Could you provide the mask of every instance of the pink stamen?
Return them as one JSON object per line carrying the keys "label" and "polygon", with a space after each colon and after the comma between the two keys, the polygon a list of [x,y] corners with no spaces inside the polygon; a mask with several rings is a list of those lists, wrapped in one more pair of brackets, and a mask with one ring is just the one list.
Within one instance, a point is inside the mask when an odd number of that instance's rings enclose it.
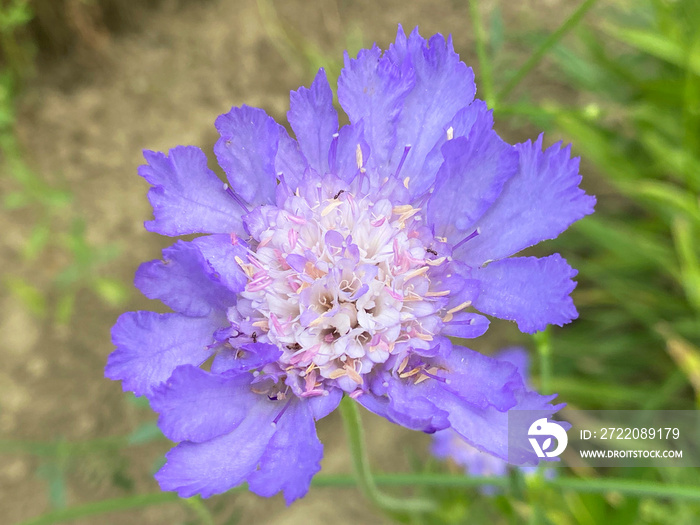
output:
{"label": "pink stamen", "polygon": [[349,397],[353,399],[356,399],[361,396],[364,392],[363,390],[359,389],[356,390],[349,394]]}
{"label": "pink stamen", "polygon": [[314,390],[316,384],[317,374],[316,370],[312,370],[305,378],[305,387],[306,391],[310,391]]}
{"label": "pink stamen", "polygon": [[282,334],[284,332],[283,328],[278,319],[273,313],[270,313],[270,318],[274,327],[278,334]]}
{"label": "pink stamen", "polygon": [[249,292],[256,292],[265,289],[268,285],[272,283],[272,279],[268,276],[263,276],[260,280],[252,281],[247,285],[246,290]]}
{"label": "pink stamen", "polygon": [[371,221],[370,224],[373,227],[379,227],[383,225],[386,220],[386,217],[382,216],[381,218],[374,221]]}
{"label": "pink stamen", "polygon": [[287,218],[292,222],[301,225],[305,225],[307,221],[306,220],[305,218],[299,216],[293,215],[288,215]]}
{"label": "pink stamen", "polygon": [[402,296],[397,292],[386,286],[385,288],[391,297],[399,301],[403,300],[403,296]]}
{"label": "pink stamen", "polygon": [[350,205],[353,215],[356,211],[356,205],[354,197],[352,193],[347,193],[346,195],[347,201]]}
{"label": "pink stamen", "polygon": [[322,389],[313,389],[315,390],[311,390],[303,392],[299,395],[303,398],[319,396],[322,396],[326,394],[326,391]]}
{"label": "pink stamen", "polygon": [[290,229],[288,232],[288,238],[290,246],[290,251],[293,250],[296,245],[298,238],[298,233],[295,229]]}
{"label": "pink stamen", "polygon": [[305,360],[309,360],[313,359],[321,348],[321,344],[317,344],[307,349],[304,353],[304,358]]}
{"label": "pink stamen", "polygon": [[299,291],[300,285],[297,281],[294,275],[289,275],[287,278],[288,283],[292,289],[295,293]]}
{"label": "pink stamen", "polygon": [[249,254],[248,253],[247,257],[250,263],[262,270],[266,270],[264,266],[254,257]]}
{"label": "pink stamen", "polygon": [[231,244],[234,245],[238,245],[239,241],[238,236],[236,235],[237,234],[233,232],[230,234]]}

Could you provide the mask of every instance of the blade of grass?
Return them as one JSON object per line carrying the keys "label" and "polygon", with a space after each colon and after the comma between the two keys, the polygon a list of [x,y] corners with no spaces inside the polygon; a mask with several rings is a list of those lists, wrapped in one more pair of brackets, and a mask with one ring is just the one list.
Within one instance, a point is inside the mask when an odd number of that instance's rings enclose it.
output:
{"label": "blade of grass", "polygon": [[[700,486],[661,484],[655,481],[643,481],[623,479],[586,479],[561,477],[543,481],[544,486],[574,491],[582,493],[616,493],[636,497],[670,498],[681,501],[700,501]],[[50,525],[107,513],[181,501],[177,494],[170,492],[158,492],[99,501],[75,506],[50,512],[23,522],[18,525]],[[460,475],[432,474],[379,474],[373,477],[378,485],[401,487],[413,486],[452,487],[497,486],[507,490],[510,480],[505,477],[472,477]],[[312,481],[313,487],[341,488],[357,486],[357,480],[352,475],[318,475]],[[244,491],[248,487],[244,484],[233,489],[229,493]]]}
{"label": "blade of grass", "polygon": [[472,26],[476,41],[476,47],[477,57],[479,64],[479,69],[481,76],[481,88],[484,94],[483,97],[489,107],[493,108],[495,104],[492,77],[492,71],[489,57],[487,55],[485,43],[486,38],[484,32],[484,27],[477,0],[469,0],[469,9],[472,22]]}
{"label": "blade of grass", "polygon": [[541,60],[552,48],[559,40],[578,24],[586,13],[596,4],[597,0],[586,0],[569,16],[559,28],[548,36],[545,40],[532,54],[501,90],[497,95],[494,104],[504,100],[510,93],[522,80]]}
{"label": "blade of grass", "polygon": [[158,492],[160,493],[143,494],[94,502],[70,507],[49,512],[35,518],[23,522],[19,525],[50,525],[84,518],[89,516],[102,515],[107,513],[145,507],[160,504],[180,501],[179,495],[171,492]]}

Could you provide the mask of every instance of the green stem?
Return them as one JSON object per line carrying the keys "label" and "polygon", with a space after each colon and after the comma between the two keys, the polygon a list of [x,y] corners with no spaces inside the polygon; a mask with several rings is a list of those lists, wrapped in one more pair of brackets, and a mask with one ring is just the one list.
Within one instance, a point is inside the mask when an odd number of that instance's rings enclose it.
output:
{"label": "green stem", "polygon": [[198,523],[202,525],[215,525],[213,517],[208,509],[204,504],[199,496],[195,496],[190,498],[180,500],[189,507],[198,518]]}
{"label": "green stem", "polygon": [[[505,488],[509,487],[509,480],[506,476],[488,477],[472,477],[461,475],[454,475],[434,473],[406,473],[390,474],[376,474],[372,477],[376,485],[403,487],[419,486],[450,487],[471,487],[489,485]],[[357,486],[356,478],[345,474],[319,474],[312,479],[312,486],[322,488],[344,488]]]}
{"label": "green stem", "polygon": [[548,51],[569,31],[578,24],[588,10],[594,6],[597,0],[585,0],[556,31],[550,34],[511,78],[503,89],[498,93],[494,102],[497,103],[503,100],[541,60]]}
{"label": "green stem", "polygon": [[363,429],[359,412],[356,402],[347,396],[341,401],[340,409],[352,457],[356,480],[365,497],[380,509],[391,512],[410,513],[428,512],[434,509],[434,504],[429,501],[417,499],[401,499],[385,494],[379,490],[371,473],[369,462],[365,446]]}
{"label": "green stem", "polygon": [[23,522],[19,525],[47,525],[74,520],[90,516],[103,514],[111,512],[133,509],[158,504],[174,502],[178,502],[180,499],[176,493],[168,492],[157,492],[159,493],[145,494],[111,499],[89,503],[52,511],[35,518]]}
{"label": "green stem", "polygon": [[[543,481],[543,487],[556,488],[584,493],[605,493],[616,492],[626,496],[664,498],[700,502],[700,486],[663,485],[655,481],[641,481],[622,479],[599,479],[557,478]],[[20,525],[49,525],[117,511],[134,509],[153,505],[183,501],[173,492],[158,492],[93,502],[53,511],[21,523]],[[486,485],[496,486],[506,489],[510,486],[507,477],[471,477],[458,475],[408,473],[406,474],[378,474],[373,479],[373,484],[378,485],[401,487],[470,487]],[[341,488],[357,486],[357,478],[347,475],[322,475],[315,476],[311,483],[315,487]],[[233,489],[229,493],[245,490],[246,486],[242,485]],[[400,509],[406,512],[412,510],[403,505]]]}
{"label": "green stem", "polygon": [[700,501],[700,486],[663,485],[659,482],[651,482],[621,479],[589,479],[567,478],[558,478],[546,482],[547,485],[578,492],[593,493],[600,493],[617,492],[625,495],[641,497],[646,496],[658,498],[671,498],[679,500]]}
{"label": "green stem", "polygon": [[493,85],[491,67],[486,51],[484,30],[477,0],[469,0],[469,9],[472,22],[472,26],[476,41],[476,49],[481,77],[481,84],[484,95],[483,97],[489,107],[493,108],[495,103],[493,96]]}
{"label": "green stem", "polygon": [[539,358],[540,368],[540,393],[544,395],[548,395],[552,393],[551,387],[552,377],[551,348],[550,329],[548,326],[544,331],[538,332],[533,336],[536,346]]}
{"label": "green stem", "polygon": [[55,456],[60,452],[66,455],[82,455],[82,454],[122,448],[128,445],[128,437],[124,436],[115,436],[75,442],[65,441],[46,442],[38,441],[14,440],[0,440],[0,454],[5,454],[26,453],[41,456]]}

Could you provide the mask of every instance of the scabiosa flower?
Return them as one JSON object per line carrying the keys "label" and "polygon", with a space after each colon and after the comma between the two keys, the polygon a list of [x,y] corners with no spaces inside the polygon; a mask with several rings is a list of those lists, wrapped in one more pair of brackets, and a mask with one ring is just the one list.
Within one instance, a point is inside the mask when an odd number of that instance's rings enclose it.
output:
{"label": "scabiosa flower", "polygon": [[[505,460],[482,451],[469,444],[459,433],[449,428],[434,432],[431,451],[435,457],[445,460],[450,460],[463,469],[467,475],[479,477],[503,476],[507,474],[509,465]],[[525,384],[529,389],[529,358],[526,350],[520,347],[513,347],[504,349],[494,354],[493,358],[510,363],[516,367]],[[495,487],[484,485],[481,489],[482,493],[490,495],[496,492]],[[533,474],[537,468],[532,466],[521,466],[520,469],[527,475]],[[554,474],[554,470],[548,470],[548,477]]]}
{"label": "scabiosa flower", "polygon": [[[288,503],[306,493],[323,454],[313,423],[333,411],[345,393],[370,410],[408,428],[431,432],[451,427],[477,448],[507,458],[506,411],[513,408],[557,411],[548,398],[527,390],[515,366],[454,345],[448,337],[473,338],[482,335],[490,322],[478,312],[514,321],[526,333],[569,322],[578,315],[569,296],[575,273],[560,256],[509,258],[518,251],[557,234],[591,211],[595,200],[579,189],[578,162],[557,144],[542,152],[542,140],[510,146],[492,130],[492,113],[475,96],[473,74],[440,34],[427,41],[416,30],[407,38],[400,27],[396,41],[384,54],[376,45],[346,62],[338,83],[338,98],[351,123],[340,128],[324,70],[320,70],[311,87],[292,92],[288,118],[296,140],[261,109],[239,106],[215,120],[221,137],[213,150],[229,181],[223,185],[208,167],[204,153],[196,147],[177,147],[164,154],[147,151],[139,173],[154,187],[148,192],[155,218],[145,228],[164,235],[210,234],[164,249],[163,260],[143,264],[134,282],[147,297],[163,301],[174,313],[132,312],[121,315],[111,334],[117,348],[109,359],[105,374],[136,394],[148,396],[164,435],[178,443],[156,476],[162,488],[184,496],[217,494],[245,481],[253,492],[268,497],[282,490]],[[523,460],[536,460],[532,451],[522,451]]]}

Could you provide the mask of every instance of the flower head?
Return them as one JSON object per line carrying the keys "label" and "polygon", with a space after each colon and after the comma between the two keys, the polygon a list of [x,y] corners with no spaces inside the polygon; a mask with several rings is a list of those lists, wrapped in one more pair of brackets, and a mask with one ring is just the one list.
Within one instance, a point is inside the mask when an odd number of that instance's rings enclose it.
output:
{"label": "flower head", "polygon": [[166,436],[181,443],[168,453],[166,465],[155,475],[163,488],[186,496],[215,494],[247,481],[253,491],[266,497],[282,490],[288,502],[304,495],[323,455],[313,422],[333,411],[345,393],[370,410],[408,428],[431,432],[451,427],[478,448],[506,459],[506,411],[512,408],[556,410],[548,398],[527,390],[515,366],[454,345],[448,337],[475,338],[487,331],[489,320],[479,313],[516,321],[521,330],[532,333],[550,324],[565,324],[577,316],[570,296],[575,273],[560,256],[509,258],[516,252],[559,233],[592,210],[594,200],[579,189],[578,163],[558,144],[542,152],[542,140],[510,146],[492,130],[492,114],[475,96],[473,74],[440,34],[427,41],[415,30],[408,38],[400,27],[396,41],[385,53],[375,46],[346,61],[338,85],[338,98],[351,123],[340,128],[324,70],[320,70],[311,87],[292,92],[288,117],[295,139],[262,110],[245,106],[235,108],[215,121],[221,137],[213,150],[228,179],[225,185],[208,169],[204,153],[196,147],[177,147],[164,154],[147,151],[139,173],[153,186],[148,195],[155,215],[145,228],[164,235],[208,234],[163,250],[163,260],[144,263],[134,281],[144,294],[169,306],[175,313],[129,312],[120,317],[111,334],[117,349],[110,357],[105,374],[136,394],[148,396]]}

